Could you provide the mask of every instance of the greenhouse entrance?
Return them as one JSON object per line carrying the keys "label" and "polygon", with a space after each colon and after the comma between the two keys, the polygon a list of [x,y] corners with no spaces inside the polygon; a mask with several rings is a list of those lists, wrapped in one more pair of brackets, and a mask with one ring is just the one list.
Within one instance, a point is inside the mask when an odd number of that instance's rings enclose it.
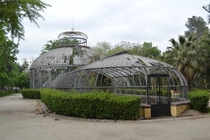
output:
{"label": "greenhouse entrance", "polygon": [[151,74],[147,75],[147,77],[148,81],[147,82],[147,103],[151,105],[151,117],[168,116],[172,115],[171,114],[170,106],[171,102],[170,91],[169,78],[169,74]]}

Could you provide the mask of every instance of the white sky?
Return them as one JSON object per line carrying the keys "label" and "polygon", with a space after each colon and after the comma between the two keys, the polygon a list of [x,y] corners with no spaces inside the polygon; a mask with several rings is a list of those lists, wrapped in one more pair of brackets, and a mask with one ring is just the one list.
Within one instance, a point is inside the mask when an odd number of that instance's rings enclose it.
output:
{"label": "white sky", "polygon": [[41,52],[43,45],[47,43],[47,41],[57,39],[57,36],[62,32],[67,31],[71,31],[72,27],[74,27],[75,31],[81,31],[88,35],[88,44],[90,47],[96,45],[97,42],[105,41],[110,42],[113,46],[123,41],[127,41],[133,43],[153,42],[153,46],[157,46],[163,53],[166,49],[166,47],[170,45],[169,39],[173,38],[177,39],[179,35],[183,35],[186,30],[185,23],[187,19],[193,16],[201,16],[206,22],[207,20],[208,13],[201,7],[210,3],[208,0],[41,0],[44,2],[52,5],[52,7],[48,7],[42,14],[46,20],[38,19],[39,29],[35,24],[31,23],[27,20],[22,21],[25,28],[25,40],[20,42],[19,49],[20,51],[18,55],[18,62],[21,63],[24,57],[29,61],[38,57]]}

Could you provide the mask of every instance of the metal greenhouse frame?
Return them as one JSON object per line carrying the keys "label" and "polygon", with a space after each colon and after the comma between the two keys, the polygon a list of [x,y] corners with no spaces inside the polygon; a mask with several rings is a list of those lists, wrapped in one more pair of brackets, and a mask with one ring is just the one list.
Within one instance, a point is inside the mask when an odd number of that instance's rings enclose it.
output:
{"label": "metal greenhouse frame", "polygon": [[[87,46],[87,35],[73,30],[71,31],[64,32],[58,35],[59,43],[58,47],[39,56],[33,63],[30,69],[30,84],[31,88],[41,88],[45,87],[68,91],[75,90],[79,92],[86,92],[94,90],[100,90],[107,91],[121,95],[128,94],[135,96],[141,96],[141,103],[149,104],[151,107],[151,112],[152,116],[170,115],[170,108],[171,102],[181,102],[188,101],[187,92],[188,94],[188,88],[187,83],[183,75],[174,67],[166,63],[153,59],[135,55],[131,55],[127,52],[121,52],[111,56],[104,58],[96,56],[96,53]],[[130,43],[122,42],[121,45],[131,45]]]}
{"label": "metal greenhouse frame", "polygon": [[83,66],[93,61],[92,58],[94,51],[90,49],[91,48],[87,46],[87,42],[88,36],[84,33],[72,30],[73,31],[67,31],[59,34],[58,36],[59,44],[56,48],[45,53],[40,55],[39,57],[34,60],[30,68],[30,88],[42,88],[44,84],[45,84],[61,75],[62,75],[67,72],[71,71],[77,68],[78,67]]}
{"label": "metal greenhouse frame", "polygon": [[[162,97],[169,95],[172,101],[183,101],[187,100],[187,84],[185,79],[182,74],[173,67],[163,62],[148,58],[140,56],[133,55],[127,54],[121,54],[102,59],[65,74],[46,84],[45,87],[49,87],[69,91],[73,89],[80,92],[84,92],[93,90],[98,89],[102,90],[109,91],[120,94],[128,94],[141,95],[144,103],[149,103],[149,99],[147,96],[146,98],[148,87],[149,85],[152,92],[152,96],[157,96],[160,83],[162,88],[166,88],[170,91],[166,94],[162,94],[161,98]],[[148,84],[148,77],[153,74],[154,75],[168,75],[168,77],[160,79],[162,81],[157,81],[154,76],[150,78],[150,84]]]}

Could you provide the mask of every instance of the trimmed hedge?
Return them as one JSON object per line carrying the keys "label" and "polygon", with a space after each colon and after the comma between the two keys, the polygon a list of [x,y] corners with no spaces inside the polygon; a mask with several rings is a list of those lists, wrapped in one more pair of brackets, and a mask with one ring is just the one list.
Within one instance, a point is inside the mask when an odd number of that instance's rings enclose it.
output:
{"label": "trimmed hedge", "polygon": [[24,89],[20,91],[22,92],[21,93],[23,97],[23,98],[36,99],[41,99],[41,97],[40,90],[38,89]]}
{"label": "trimmed hedge", "polygon": [[191,108],[197,110],[201,112],[207,112],[208,100],[209,102],[210,95],[208,91],[206,90],[200,90],[196,89],[198,90],[194,90],[188,93],[188,96],[191,104]]}
{"label": "trimmed hedge", "polygon": [[0,91],[0,97],[7,96],[15,92],[12,91],[14,90],[7,90],[5,91]]}
{"label": "trimmed hedge", "polygon": [[114,119],[131,120],[139,118],[140,112],[140,96],[121,96],[109,93],[103,92],[80,93],[76,93],[75,91],[70,93],[57,90],[49,89],[42,89],[41,92],[41,99],[47,106],[52,112],[56,112],[58,114],[83,118],[104,119]]}

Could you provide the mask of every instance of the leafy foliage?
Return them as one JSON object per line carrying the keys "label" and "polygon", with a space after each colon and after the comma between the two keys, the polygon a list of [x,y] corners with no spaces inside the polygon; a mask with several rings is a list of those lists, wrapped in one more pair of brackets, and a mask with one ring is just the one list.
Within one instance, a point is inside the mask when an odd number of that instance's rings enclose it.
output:
{"label": "leafy foliage", "polygon": [[27,74],[28,73],[23,72],[21,73],[17,76],[17,77],[15,86],[19,87],[21,89],[25,88],[29,88],[29,78]]}
{"label": "leafy foliage", "polygon": [[22,92],[21,93],[23,97],[24,98],[37,99],[41,99],[41,97],[40,90],[36,89],[24,89],[20,91]]}
{"label": "leafy foliage", "polygon": [[50,40],[46,42],[48,43],[46,43],[41,51],[41,54],[46,53],[46,52],[54,49],[61,46],[67,46],[72,45],[73,46],[79,42],[75,39],[71,39],[66,37],[64,38],[63,38],[60,40]]}
{"label": "leafy foliage", "polygon": [[120,52],[127,51],[128,51],[128,48],[127,48],[123,46],[115,46],[115,47],[109,50],[106,55],[109,56],[113,55]]}
{"label": "leafy foliage", "polygon": [[45,3],[40,0],[13,0],[6,0],[2,2],[0,2],[0,23],[1,29],[3,29],[8,33],[10,33],[12,38],[24,39],[24,28],[21,22],[24,18],[28,18],[30,21],[30,22],[34,23],[38,26],[37,20],[40,18],[44,19],[42,15],[38,12],[43,11],[44,11],[45,8],[50,5]]}
{"label": "leafy foliage", "polygon": [[[24,28],[22,24],[23,19],[25,18],[29,19],[32,23],[34,23],[38,26],[37,20],[40,18],[44,19],[40,13],[42,11],[47,7],[51,5],[45,3],[40,0],[5,0],[0,2],[0,57],[0,66],[1,64],[0,71],[0,87],[2,90],[5,86],[7,87],[11,87],[15,86],[15,83],[17,85],[17,80],[18,74],[21,81],[18,84],[22,86],[20,87],[27,87],[25,86],[27,85],[23,86],[23,82],[24,84],[23,79],[24,75],[20,74],[21,73],[24,68],[26,71],[27,64],[25,63],[25,67],[22,67],[23,69],[20,69],[19,65],[15,62],[17,60],[16,56],[19,52],[18,47],[19,44],[14,43],[14,39],[17,38],[19,42],[21,40],[19,39],[24,39]],[[7,36],[8,34],[11,35],[12,40],[10,40]]]}
{"label": "leafy foliage", "polygon": [[191,108],[194,109],[195,109],[202,112],[207,112],[208,100],[209,102],[210,97],[210,93],[206,90],[196,90],[189,92],[189,99],[191,104]]}
{"label": "leafy foliage", "polygon": [[159,59],[161,55],[161,51],[159,50],[157,46],[153,46],[152,42],[145,42],[141,45],[134,46],[134,47],[130,49],[132,50],[130,50],[131,54],[138,55],[151,58],[155,59]]}
{"label": "leafy foliage", "polygon": [[59,40],[49,40],[44,46],[42,50],[41,49],[41,54],[42,54],[50,50],[52,50],[59,46]]}
{"label": "leafy foliage", "polygon": [[29,64],[27,60],[28,59],[23,59],[23,62],[20,66],[20,72],[28,72],[29,70]]}
{"label": "leafy foliage", "polygon": [[110,52],[111,47],[111,43],[104,41],[102,42],[98,42],[95,47],[92,47],[93,51],[94,49],[96,53],[97,51],[97,54],[106,56],[109,54],[107,54],[109,50]]}
{"label": "leafy foliage", "polygon": [[75,92],[69,93],[61,91],[49,89],[42,89],[41,92],[41,100],[47,105],[50,110],[59,114],[84,118],[110,119],[136,119],[139,117],[140,113],[139,111],[140,107],[140,97],[128,96],[119,96],[114,94],[102,92],[82,93],[84,94],[77,93]]}
{"label": "leafy foliage", "polygon": [[154,45],[150,42],[145,42],[141,45],[142,44],[136,44],[132,46],[129,46],[125,44],[119,44],[114,47],[108,42],[98,42],[96,46],[92,48],[98,53],[96,54],[101,54],[105,56],[109,56],[120,52],[126,51],[130,52],[130,54],[143,56],[155,59],[159,59],[161,55],[161,51],[159,50],[157,46],[152,46]]}
{"label": "leafy foliage", "polygon": [[177,68],[184,76],[186,79],[188,83],[189,89],[191,88],[193,80],[195,75],[199,73],[205,72],[206,61],[207,53],[203,47],[196,43],[196,38],[195,38],[192,36],[191,36],[187,38],[184,36],[179,36],[178,41],[172,38],[170,41],[171,42],[171,46],[169,47],[167,47],[166,56],[166,61],[170,64]]}
{"label": "leafy foliage", "polygon": [[210,23],[210,4],[206,5],[204,5],[203,8],[209,13],[208,18],[208,23]]}
{"label": "leafy foliage", "polygon": [[14,85],[14,78],[15,78],[17,74],[17,70],[18,70],[16,66],[17,66],[15,62],[17,60],[16,55],[17,55],[19,51],[18,50],[18,44],[16,44],[12,41],[7,38],[7,37],[0,35],[1,40],[0,43],[0,66],[1,64],[0,71],[0,86],[2,87],[6,86],[10,86]]}
{"label": "leafy foliage", "polygon": [[[201,78],[202,76],[202,81],[204,81],[204,87],[210,87],[210,31],[208,31],[210,30],[206,31],[204,35],[202,37],[200,43],[204,48],[207,52],[206,63],[206,70],[204,74],[200,75]],[[206,83],[205,81],[206,79]]]}
{"label": "leafy foliage", "polygon": [[12,91],[14,90],[7,90],[5,91],[0,91],[0,97],[7,96],[15,92]]}
{"label": "leafy foliage", "polygon": [[185,32],[186,37],[193,36],[194,36],[198,39],[202,39],[201,38],[204,33],[208,28],[206,25],[207,25],[205,21],[204,21],[202,17],[198,17],[194,16],[192,18],[188,18],[188,20],[185,24],[185,26],[189,29],[186,31]]}

